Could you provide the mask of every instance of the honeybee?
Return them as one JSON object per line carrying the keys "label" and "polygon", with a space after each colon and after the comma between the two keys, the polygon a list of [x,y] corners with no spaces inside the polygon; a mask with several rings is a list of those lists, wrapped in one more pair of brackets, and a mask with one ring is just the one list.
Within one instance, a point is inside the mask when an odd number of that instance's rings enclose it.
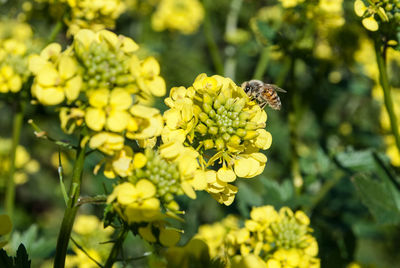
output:
{"label": "honeybee", "polygon": [[277,92],[282,92],[286,93],[286,91],[273,84],[268,84],[263,82],[259,80],[249,80],[251,81],[244,82],[241,86],[250,99],[255,100],[262,109],[268,104],[272,109],[279,110],[281,109],[281,102]]}

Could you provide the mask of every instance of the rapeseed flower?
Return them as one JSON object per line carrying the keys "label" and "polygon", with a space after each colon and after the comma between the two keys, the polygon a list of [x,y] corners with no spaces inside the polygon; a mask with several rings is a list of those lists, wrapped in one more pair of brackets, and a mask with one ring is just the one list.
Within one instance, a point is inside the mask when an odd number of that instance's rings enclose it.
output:
{"label": "rapeseed flower", "polygon": [[366,6],[364,0],[356,0],[354,3],[354,10],[357,16],[361,17],[363,26],[368,30],[373,32],[379,30],[380,24],[385,23],[391,23],[398,26],[400,22],[400,3],[398,0],[380,1],[368,1]]}
{"label": "rapeseed flower", "polygon": [[[202,240],[207,245],[209,255],[211,259],[218,259],[225,263],[226,267],[295,267],[303,268],[310,267],[316,268],[321,266],[317,257],[318,251],[318,246],[316,240],[311,234],[312,230],[309,226],[310,222],[309,218],[301,211],[294,212],[290,209],[285,207],[277,211],[271,206],[254,207],[250,215],[250,219],[246,220],[243,227],[239,227],[239,220],[231,216],[218,223],[200,226],[198,234],[192,240]],[[188,246],[184,250],[191,250]],[[178,252],[175,248],[172,252]]]}
{"label": "rapeseed flower", "polygon": [[191,34],[197,31],[204,18],[204,9],[201,3],[197,0],[161,0],[158,6],[156,12],[152,16],[152,26],[155,31],[162,31],[166,29],[179,31],[185,34]]}
{"label": "rapeseed flower", "polygon": [[31,27],[27,24],[11,20],[0,21],[0,93],[9,93],[7,92],[15,93],[20,91],[23,85],[29,77],[30,73],[28,69],[28,58],[31,53],[35,52],[37,45],[38,47],[37,41],[32,39],[33,33]]}
{"label": "rapeseed flower", "polygon": [[[32,159],[30,155],[26,149],[22,146],[18,144],[16,151],[16,155],[15,164],[16,170],[14,175],[14,179],[15,183],[20,185],[26,183],[31,175],[39,171],[40,166],[38,162],[34,159]],[[0,138],[0,187],[6,186],[5,185],[9,175],[10,161],[10,155],[12,144],[12,139],[4,139]]]}
{"label": "rapeseed flower", "polygon": [[[244,91],[231,80],[217,75],[210,77],[202,73],[195,80],[192,86],[188,88],[180,87],[171,88],[170,97],[165,99],[165,103],[171,108],[164,113],[166,124],[161,137],[165,143],[184,143],[199,152],[199,160],[202,172],[197,175],[207,182],[206,190],[218,201],[227,205],[231,204],[237,191],[236,187],[230,183],[234,182],[237,176],[251,178],[263,172],[267,158],[258,151],[270,148],[272,138],[270,133],[265,130],[267,115],[255,102],[250,100]],[[208,168],[216,166],[217,170],[212,170]]]}

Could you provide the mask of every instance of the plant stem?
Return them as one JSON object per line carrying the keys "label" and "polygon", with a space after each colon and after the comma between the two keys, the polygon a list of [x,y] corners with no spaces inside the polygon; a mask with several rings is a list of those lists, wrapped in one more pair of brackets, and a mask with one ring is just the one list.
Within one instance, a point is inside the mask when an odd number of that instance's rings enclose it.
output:
{"label": "plant stem", "polygon": [[217,45],[214,39],[213,33],[212,30],[212,25],[208,14],[207,13],[204,19],[204,32],[206,39],[208,47],[214,66],[216,73],[221,75],[224,73],[224,69],[222,59]]}
{"label": "plant stem", "polygon": [[129,231],[129,229],[128,229],[124,226],[122,230],[119,235],[118,239],[117,240],[114,244],[109,256],[104,266],[106,268],[111,268],[113,264],[117,261],[118,256],[124,242]]}
{"label": "plant stem", "polygon": [[65,259],[69,241],[76,214],[78,209],[77,202],[80,194],[80,190],[84,165],[85,155],[85,148],[81,148],[80,145],[77,150],[76,159],[74,165],[71,185],[68,193],[69,197],[68,203],[65,211],[61,227],[59,233],[57,243],[54,265],[55,268],[63,268],[65,264]]}
{"label": "plant stem", "polygon": [[20,100],[16,105],[16,114],[14,115],[13,122],[12,145],[10,155],[10,162],[9,173],[5,197],[5,205],[6,211],[8,215],[12,220],[13,217],[14,206],[15,198],[15,188],[14,175],[16,167],[15,165],[16,159],[16,154],[17,148],[19,144],[21,133],[22,127],[25,108],[25,104],[24,100]]}
{"label": "plant stem", "polygon": [[289,125],[289,129],[290,141],[289,141],[291,153],[291,157],[290,161],[293,184],[295,187],[297,195],[299,194],[304,182],[301,173],[300,168],[298,148],[298,123],[300,116],[300,97],[298,93],[295,82],[295,69],[296,59],[292,57],[289,62],[290,66],[287,70],[288,70],[289,87],[290,105],[288,117]]}
{"label": "plant stem", "polygon": [[265,72],[268,66],[268,63],[270,50],[268,46],[267,46],[263,48],[258,62],[253,76],[253,79],[262,80]]}
{"label": "plant stem", "polygon": [[387,73],[386,64],[386,49],[384,45],[382,49],[382,45],[379,41],[375,41],[375,50],[378,67],[380,76],[379,77],[381,86],[382,86],[384,97],[384,101],[387,112],[389,116],[390,123],[392,132],[394,136],[397,148],[400,154],[400,137],[398,123],[394,109],[393,101],[391,93],[391,89]]}
{"label": "plant stem", "polygon": [[48,44],[52,43],[53,42],[54,42],[59,32],[62,30],[63,26],[63,22],[60,20],[58,20],[56,24],[53,28],[49,36],[48,40]]}
{"label": "plant stem", "polygon": [[[227,20],[225,30],[225,37],[235,33],[237,31],[237,27],[239,14],[243,0],[232,0],[231,3],[229,12],[227,16]],[[236,59],[236,47],[231,44],[226,47],[225,51],[227,57],[225,61],[224,68],[225,71],[224,76],[229,77],[235,81],[236,67],[237,60]]]}

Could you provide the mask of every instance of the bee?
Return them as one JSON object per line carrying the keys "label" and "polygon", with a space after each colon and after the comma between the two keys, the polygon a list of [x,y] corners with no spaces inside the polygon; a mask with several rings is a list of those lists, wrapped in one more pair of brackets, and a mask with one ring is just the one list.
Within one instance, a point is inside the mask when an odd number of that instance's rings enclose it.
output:
{"label": "bee", "polygon": [[263,82],[259,80],[249,80],[251,81],[243,82],[241,86],[245,92],[251,100],[255,100],[262,109],[268,104],[272,109],[279,110],[281,109],[281,102],[277,92],[282,92],[286,93],[286,91],[273,84],[268,84]]}

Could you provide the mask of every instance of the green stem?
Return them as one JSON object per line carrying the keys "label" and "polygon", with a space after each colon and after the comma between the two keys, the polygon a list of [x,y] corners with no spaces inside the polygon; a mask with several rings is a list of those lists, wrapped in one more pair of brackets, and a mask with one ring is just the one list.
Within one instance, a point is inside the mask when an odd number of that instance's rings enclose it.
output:
{"label": "green stem", "polygon": [[[243,0],[232,0],[231,3],[229,12],[227,16],[227,19],[225,31],[225,36],[229,36],[233,34],[237,31],[237,27],[239,15]],[[236,53],[236,47],[231,44],[226,47],[225,52],[227,57],[225,61],[224,68],[225,71],[224,76],[229,77],[235,81],[236,68],[237,64]]]}
{"label": "green stem", "polygon": [[65,259],[69,241],[76,214],[78,209],[77,203],[80,193],[80,188],[81,184],[84,165],[85,155],[85,148],[81,148],[79,145],[77,152],[77,156],[74,165],[73,171],[72,180],[69,191],[69,198],[67,206],[64,215],[61,227],[59,233],[57,243],[54,265],[55,268],[63,268],[65,264]]}
{"label": "green stem", "polygon": [[122,246],[124,242],[129,231],[129,229],[128,229],[124,226],[117,240],[114,244],[112,249],[106,262],[104,266],[104,268],[111,268],[113,264],[117,261],[119,253],[122,248]]}
{"label": "green stem", "polygon": [[375,50],[378,67],[380,75],[379,77],[381,86],[382,86],[384,97],[384,101],[386,109],[388,113],[392,132],[394,136],[398,151],[400,152],[400,137],[398,123],[394,109],[393,101],[391,93],[391,88],[389,82],[386,66],[386,49],[383,45],[383,50],[381,42],[375,41]]}
{"label": "green stem", "polygon": [[59,20],[53,28],[49,36],[48,40],[48,44],[49,44],[55,41],[56,38],[59,32],[62,30],[63,26],[63,22]]}
{"label": "green stem", "polygon": [[289,62],[290,66],[288,69],[285,68],[284,70],[288,70],[289,82],[288,94],[290,97],[290,104],[288,116],[289,126],[289,132],[290,138],[289,142],[291,151],[291,157],[290,161],[293,184],[294,184],[297,194],[299,194],[303,185],[303,180],[300,169],[299,157],[298,148],[298,130],[297,132],[299,117],[300,119],[300,97],[298,93],[295,82],[295,69],[296,59],[292,57]]}
{"label": "green stem", "polygon": [[258,62],[252,79],[263,80],[264,73],[265,73],[268,66],[270,50],[269,49],[267,46],[263,48]]}
{"label": "green stem", "polygon": [[214,66],[215,70],[217,74],[221,75],[224,73],[224,69],[222,59],[217,45],[214,39],[213,33],[212,30],[212,25],[208,14],[207,13],[204,19],[204,32],[206,39],[208,47]]}
{"label": "green stem", "polygon": [[343,177],[344,176],[337,176],[335,177],[325,182],[325,183],[318,192],[316,196],[312,199],[310,205],[304,209],[307,214],[310,214],[312,211],[318,204],[329,192]]}
{"label": "green stem", "polygon": [[14,116],[13,122],[12,145],[10,155],[10,161],[9,174],[6,191],[5,198],[5,206],[7,213],[12,220],[13,216],[15,197],[15,188],[14,175],[16,167],[15,165],[16,159],[16,154],[17,148],[19,144],[21,133],[23,121],[25,106],[24,100],[20,100],[17,104],[16,110],[16,114]]}

